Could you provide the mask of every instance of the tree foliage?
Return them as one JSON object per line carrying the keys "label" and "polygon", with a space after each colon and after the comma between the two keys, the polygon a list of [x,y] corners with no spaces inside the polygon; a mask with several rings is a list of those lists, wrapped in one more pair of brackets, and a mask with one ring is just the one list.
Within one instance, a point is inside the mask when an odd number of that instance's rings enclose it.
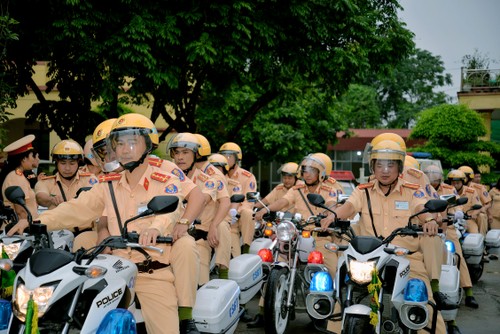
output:
{"label": "tree foliage", "polygon": [[475,169],[483,165],[494,167],[496,162],[494,157],[500,153],[500,145],[492,142],[487,142],[477,139],[486,134],[486,129],[482,118],[473,110],[464,105],[449,105],[445,104],[424,111],[420,113],[415,127],[411,134],[411,138],[415,139],[422,138],[427,140],[427,144],[417,149],[432,153],[433,157],[441,160],[444,168],[455,167],[462,165],[468,165]]}
{"label": "tree foliage", "polygon": [[349,128],[375,128],[382,125],[381,118],[381,113],[375,88],[367,86],[355,84],[351,84],[347,92],[346,92],[335,102],[334,107],[335,111],[338,112],[342,120],[347,123]]}
{"label": "tree foliage", "polygon": [[[37,90],[29,81],[33,60],[50,60],[49,89],[57,88],[62,99],[72,107],[79,119],[91,111],[91,101],[101,101],[106,108],[106,117],[117,116],[120,103],[133,102],[150,105],[152,109],[151,119],[163,117],[170,126],[167,130],[196,131],[196,109],[200,107],[208,112],[219,112],[202,105],[214,95],[230,96],[249,87],[255,94],[253,99],[240,101],[237,115],[233,113],[234,127],[223,127],[217,138],[244,140],[247,145],[255,144],[256,138],[245,133],[247,125],[266,111],[275,114],[269,104],[292,106],[302,93],[315,89],[326,97],[341,94],[351,82],[370,73],[387,72],[390,67],[408,54],[413,46],[412,35],[397,17],[398,4],[397,0],[275,1],[270,0],[182,1],[171,2],[116,0],[107,1],[87,0],[14,1],[15,17],[20,23],[20,43],[11,51],[9,60],[21,80],[19,85]],[[44,101],[39,91],[40,106],[29,117],[45,119],[58,133],[67,131],[79,136],[80,131],[54,111],[60,106]],[[318,127],[315,123],[304,125],[311,128]],[[295,128],[295,132],[302,132],[303,128]]]}

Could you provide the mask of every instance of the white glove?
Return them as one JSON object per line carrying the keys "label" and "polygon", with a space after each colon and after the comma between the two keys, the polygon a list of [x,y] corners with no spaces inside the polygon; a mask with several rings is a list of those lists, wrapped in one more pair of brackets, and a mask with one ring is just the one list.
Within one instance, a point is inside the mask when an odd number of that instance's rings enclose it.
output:
{"label": "white glove", "polygon": [[231,224],[235,224],[236,223],[238,219],[237,214],[237,210],[235,208],[231,208],[229,211],[229,215],[233,218],[231,220]]}
{"label": "white glove", "polygon": [[464,218],[464,214],[463,211],[456,211],[454,215],[454,219],[457,220],[462,219]]}

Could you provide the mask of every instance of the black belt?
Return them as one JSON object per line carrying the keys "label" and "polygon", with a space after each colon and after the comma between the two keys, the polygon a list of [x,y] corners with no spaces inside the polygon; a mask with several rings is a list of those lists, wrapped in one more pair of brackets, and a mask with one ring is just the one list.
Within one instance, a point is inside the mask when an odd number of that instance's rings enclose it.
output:
{"label": "black belt", "polygon": [[331,236],[331,233],[326,231],[324,232],[317,232],[316,231],[315,236],[320,237],[326,237]]}
{"label": "black belt", "polygon": [[136,263],[139,273],[143,273],[148,272],[146,273],[152,274],[154,270],[165,268],[169,266],[169,264],[165,264],[155,260],[156,261],[145,261],[140,263]]}
{"label": "black belt", "polygon": [[201,230],[197,229],[193,229],[190,233],[191,236],[196,240],[202,239],[207,240],[208,232],[206,231]]}

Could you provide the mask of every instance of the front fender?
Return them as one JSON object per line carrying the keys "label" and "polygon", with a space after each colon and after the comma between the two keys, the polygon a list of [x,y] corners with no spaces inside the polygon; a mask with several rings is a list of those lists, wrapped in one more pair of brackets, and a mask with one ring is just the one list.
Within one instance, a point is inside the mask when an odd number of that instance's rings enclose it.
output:
{"label": "front fender", "polygon": [[371,308],[365,305],[360,304],[356,304],[345,308],[344,313],[344,318],[346,314],[361,315],[369,316],[371,311]]}

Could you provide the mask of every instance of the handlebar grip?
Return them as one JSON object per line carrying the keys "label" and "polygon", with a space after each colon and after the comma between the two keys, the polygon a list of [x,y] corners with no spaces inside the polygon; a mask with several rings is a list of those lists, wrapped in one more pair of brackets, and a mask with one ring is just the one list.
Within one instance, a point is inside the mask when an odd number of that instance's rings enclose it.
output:
{"label": "handlebar grip", "polygon": [[166,237],[157,237],[156,242],[157,243],[172,244],[173,242],[173,237],[169,236],[164,236]]}

